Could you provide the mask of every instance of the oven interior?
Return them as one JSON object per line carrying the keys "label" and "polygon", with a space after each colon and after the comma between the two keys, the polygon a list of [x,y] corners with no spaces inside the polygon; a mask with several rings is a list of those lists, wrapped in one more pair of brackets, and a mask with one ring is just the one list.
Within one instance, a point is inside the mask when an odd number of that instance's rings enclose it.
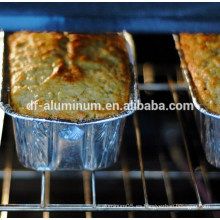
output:
{"label": "oven interior", "polygon": [[[81,172],[50,172],[42,173],[25,169],[19,162],[16,155],[11,118],[5,115],[0,152],[0,163],[1,211],[1,217],[220,217],[219,207],[220,193],[218,186],[220,182],[219,170],[208,164],[205,157],[195,122],[193,111],[148,111],[142,110],[127,118],[123,138],[119,160],[114,166],[106,170],[97,171],[92,173],[87,171]],[[179,60],[171,34],[133,34],[136,47],[141,101],[148,104],[153,100],[158,103],[163,102],[167,104],[177,101],[175,97],[181,102],[191,102],[187,88],[180,85],[185,85],[179,67]],[[144,89],[144,84],[147,80],[151,86],[151,90]],[[172,89],[173,82],[177,86]],[[161,83],[168,87],[160,87]]]}

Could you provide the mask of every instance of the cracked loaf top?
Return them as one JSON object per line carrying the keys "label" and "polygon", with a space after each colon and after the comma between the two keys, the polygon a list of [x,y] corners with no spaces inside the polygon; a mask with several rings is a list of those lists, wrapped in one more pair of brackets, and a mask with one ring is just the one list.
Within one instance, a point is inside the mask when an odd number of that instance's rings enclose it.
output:
{"label": "cracked loaf top", "polygon": [[[115,115],[123,111],[119,109],[113,110],[109,110],[105,109],[105,103],[118,103],[122,108],[125,103],[129,101],[130,75],[128,54],[126,48],[126,42],[124,38],[117,34],[76,34],[48,32],[30,32],[22,31],[11,34],[8,39],[9,51],[10,93],[10,102],[13,109],[19,114],[42,118],[61,119],[75,121],[102,119]],[[51,102],[52,99],[54,103],[70,103],[74,102],[81,103],[100,103],[104,110],[52,110],[44,109],[44,104]],[[30,110],[26,107],[32,100],[38,104],[36,109]]]}
{"label": "cracked loaf top", "polygon": [[180,36],[180,46],[183,51],[184,59],[190,72],[198,94],[200,101],[200,103],[204,105],[208,110],[217,114],[220,114],[220,35],[216,34],[200,34],[202,33],[195,34],[181,33]]}

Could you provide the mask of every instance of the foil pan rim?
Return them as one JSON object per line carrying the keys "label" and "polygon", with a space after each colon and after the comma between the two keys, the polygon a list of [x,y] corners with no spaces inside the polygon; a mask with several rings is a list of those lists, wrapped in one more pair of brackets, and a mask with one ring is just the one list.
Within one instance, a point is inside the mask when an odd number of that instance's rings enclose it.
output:
{"label": "foil pan rim", "polygon": [[181,64],[181,68],[186,80],[188,84],[189,90],[192,97],[193,103],[197,110],[203,114],[217,119],[220,119],[220,115],[212,112],[205,107],[204,105],[199,102],[199,97],[196,90],[194,85],[193,80],[187,67],[185,63],[185,62],[182,50],[181,51],[180,44],[179,35],[175,34],[173,34],[173,38],[175,43],[178,54],[180,58]]}
{"label": "foil pan rim", "polygon": [[[8,102],[8,101],[9,100],[5,101],[5,94],[3,98],[3,93],[9,93],[9,91],[8,87],[4,88],[3,88],[2,84],[4,83],[4,68],[5,50],[4,52],[5,46],[5,32],[2,30],[0,30],[0,70],[1,74],[0,79],[0,90],[1,92],[0,107],[4,112],[14,118],[17,118],[31,121],[46,122],[63,124],[78,125],[78,126],[83,125],[95,124],[112,121],[126,117],[134,113],[136,111],[134,110],[127,110],[123,111],[120,113],[113,116],[101,119],[79,121],[73,122],[69,120],[58,119],[42,118],[28,116],[17,113],[13,110]],[[140,100],[139,95],[137,81],[137,74],[135,54],[135,48],[133,40],[131,34],[124,30],[124,31],[117,33],[123,36],[126,41],[126,45],[129,57],[130,65],[130,69],[131,81],[130,88],[129,103],[127,104],[130,104],[139,100]],[[8,99],[9,94],[6,98]]]}
{"label": "foil pan rim", "polygon": [[93,120],[89,121],[85,121],[73,122],[69,120],[56,119],[44,118],[40,118],[23,115],[19,114],[15,112],[11,109],[10,105],[3,105],[2,101],[0,104],[0,108],[7,114],[13,117],[13,118],[26,119],[24,120],[43,122],[47,122],[63,124],[78,125],[83,125],[96,124],[105,122],[109,122],[115,120],[117,120],[128,116],[134,113],[135,111],[136,110],[126,111],[112,117],[101,119]]}

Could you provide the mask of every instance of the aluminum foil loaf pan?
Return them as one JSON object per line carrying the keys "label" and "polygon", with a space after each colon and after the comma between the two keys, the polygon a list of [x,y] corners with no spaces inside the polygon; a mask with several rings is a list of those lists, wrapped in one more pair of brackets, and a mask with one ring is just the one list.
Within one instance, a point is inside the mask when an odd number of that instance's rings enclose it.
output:
{"label": "aluminum foil loaf pan", "polygon": [[[12,117],[16,144],[17,153],[20,161],[25,167],[36,170],[41,171],[68,170],[94,170],[106,168],[112,165],[117,161],[126,116],[133,114],[134,110],[123,111],[117,116],[100,120],[75,123],[69,121],[34,118],[18,114],[14,112],[9,103],[9,90],[10,92],[8,65],[7,43],[6,42],[7,37],[4,32],[0,32],[0,62],[1,74],[0,78],[1,84],[1,98],[0,103],[1,107],[6,113]],[[137,76],[135,61],[135,49],[131,35],[124,31],[125,32],[119,33],[125,38],[130,61],[130,68],[131,80],[129,102],[131,105],[139,99],[136,80]]]}
{"label": "aluminum foil loaf pan", "polygon": [[178,51],[181,62],[181,68],[184,76],[188,84],[189,89],[195,108],[195,117],[198,129],[201,139],[202,144],[205,152],[206,157],[209,163],[216,167],[220,168],[220,115],[213,113],[206,109],[206,107],[199,102],[199,98],[190,73],[184,61],[184,58],[183,53],[180,46],[179,36],[178,35],[174,35],[175,44]]}

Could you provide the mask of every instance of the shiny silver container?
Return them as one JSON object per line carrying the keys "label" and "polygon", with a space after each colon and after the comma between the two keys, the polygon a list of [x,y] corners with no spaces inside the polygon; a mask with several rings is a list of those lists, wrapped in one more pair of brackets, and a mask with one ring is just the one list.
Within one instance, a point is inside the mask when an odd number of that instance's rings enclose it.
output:
{"label": "shiny silver container", "polygon": [[125,119],[125,118],[95,124],[81,125],[69,125],[50,122],[43,122],[35,120],[31,121],[14,117],[13,122],[17,153],[20,161],[25,167],[37,170],[95,170],[109,167],[117,161],[119,150]]}
{"label": "shiny silver container", "polygon": [[[36,170],[41,171],[68,170],[94,170],[107,168],[112,165],[117,161],[125,120],[126,117],[134,112],[134,110],[127,110],[114,117],[108,118],[102,120],[79,122],[81,123],[75,123],[68,121],[33,118],[15,113],[10,106],[9,99],[9,93],[10,89],[9,84],[9,78],[7,68],[7,46],[5,40],[4,32],[0,32],[0,69],[2,73],[0,77],[1,87],[1,96],[0,105],[3,110],[12,117],[15,137],[17,154],[20,161],[25,167]],[[131,35],[124,31],[122,34],[126,40],[131,66],[131,70],[130,103],[131,107],[138,99],[138,94],[136,78],[136,71],[134,47],[133,41]]]}
{"label": "shiny silver container", "polygon": [[202,144],[205,152],[206,157],[209,163],[216,167],[220,168],[220,115],[215,114],[206,109],[199,101],[198,95],[195,88],[192,77],[191,76],[184,61],[183,53],[182,53],[179,41],[179,36],[174,34],[174,38],[179,55],[182,63],[181,65],[182,71],[186,80],[188,84],[190,93],[195,107],[195,117],[197,124],[198,129],[201,139]]}

